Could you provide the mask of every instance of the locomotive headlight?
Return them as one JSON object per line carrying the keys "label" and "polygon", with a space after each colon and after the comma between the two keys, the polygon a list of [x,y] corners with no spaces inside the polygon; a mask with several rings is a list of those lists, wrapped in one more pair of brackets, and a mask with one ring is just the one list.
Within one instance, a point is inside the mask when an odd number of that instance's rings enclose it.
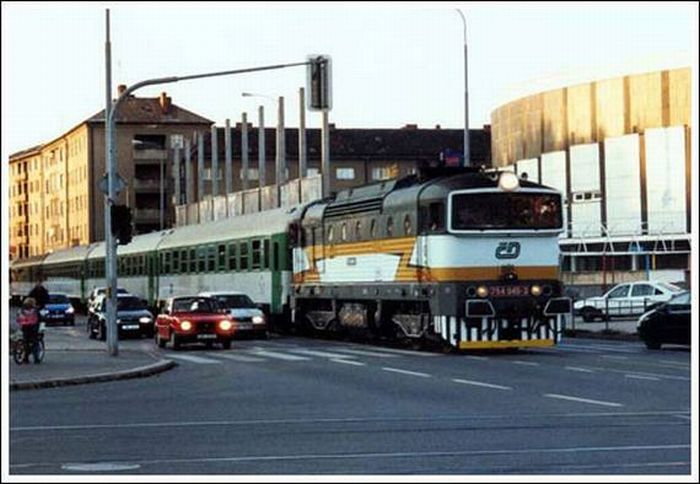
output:
{"label": "locomotive headlight", "polygon": [[485,286],[479,286],[477,289],[477,295],[482,298],[487,296],[488,294],[488,288]]}
{"label": "locomotive headlight", "polygon": [[180,328],[184,331],[189,331],[192,327],[192,323],[189,321],[185,321],[187,320],[180,322]]}
{"label": "locomotive headlight", "polygon": [[520,186],[519,180],[516,174],[508,171],[500,172],[498,183],[499,188],[504,191],[513,191],[517,190]]}
{"label": "locomotive headlight", "polygon": [[530,290],[531,294],[536,297],[541,295],[542,294],[542,290],[541,286],[537,285],[533,285]]}

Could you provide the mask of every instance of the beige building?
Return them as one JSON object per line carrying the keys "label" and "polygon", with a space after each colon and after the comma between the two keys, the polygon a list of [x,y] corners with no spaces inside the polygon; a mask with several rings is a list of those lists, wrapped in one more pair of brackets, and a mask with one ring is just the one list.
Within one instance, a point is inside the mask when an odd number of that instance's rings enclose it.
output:
{"label": "beige building", "polygon": [[[10,156],[10,259],[41,255],[55,250],[88,243],[104,239],[104,194],[98,187],[106,171],[105,148],[104,110],[55,139]],[[159,98],[139,98],[132,96],[121,103],[116,125],[117,171],[128,185],[116,201],[134,208],[134,225],[137,234],[160,228],[161,218],[160,212],[161,196],[165,207],[164,224],[170,226],[174,217],[172,204],[171,163],[171,145],[198,131],[207,131],[213,122],[173,104],[163,92]],[[161,170],[163,182],[161,195]]]}
{"label": "beige building", "polygon": [[544,153],[567,149],[571,145],[599,142],[607,138],[642,132],[647,129],[674,126],[691,126],[691,68],[678,68],[601,80],[542,92],[513,101],[494,110],[491,115],[491,150],[493,166],[508,166],[521,159],[535,158]]}

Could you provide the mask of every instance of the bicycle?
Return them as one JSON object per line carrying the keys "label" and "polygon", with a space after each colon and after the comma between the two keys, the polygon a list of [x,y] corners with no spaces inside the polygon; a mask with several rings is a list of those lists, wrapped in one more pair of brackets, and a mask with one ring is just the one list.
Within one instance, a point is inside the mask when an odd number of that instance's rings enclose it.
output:
{"label": "bicycle", "polygon": [[[12,355],[16,364],[20,365],[24,363],[26,358],[27,364],[29,361],[27,353],[30,349],[19,331],[13,338],[12,349]],[[42,363],[45,354],[44,331],[45,323],[40,323],[38,331],[30,352],[33,356],[35,364]]]}

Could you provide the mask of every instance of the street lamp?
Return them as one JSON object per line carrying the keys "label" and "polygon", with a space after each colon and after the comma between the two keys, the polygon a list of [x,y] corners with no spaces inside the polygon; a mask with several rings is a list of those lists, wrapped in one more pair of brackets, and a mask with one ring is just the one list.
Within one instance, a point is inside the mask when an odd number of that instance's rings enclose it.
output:
{"label": "street lamp", "polygon": [[469,135],[469,118],[468,113],[469,109],[468,100],[468,69],[467,58],[468,60],[467,51],[467,33],[466,18],[460,9],[455,9],[459,14],[463,24],[464,44],[464,114],[465,118],[464,125],[463,156],[463,163],[465,167],[470,165]]}

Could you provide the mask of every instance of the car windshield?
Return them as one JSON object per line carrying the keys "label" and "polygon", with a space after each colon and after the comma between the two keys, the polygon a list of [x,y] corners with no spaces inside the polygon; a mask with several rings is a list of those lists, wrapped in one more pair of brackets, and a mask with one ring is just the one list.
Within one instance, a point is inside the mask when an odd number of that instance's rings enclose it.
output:
{"label": "car windshield", "polygon": [[452,200],[451,229],[457,230],[510,229],[530,230],[539,229],[559,229],[562,225],[561,197],[557,194],[532,192],[514,193],[478,193],[461,193],[453,196]]}
{"label": "car windshield", "polygon": [[142,300],[137,297],[119,297],[117,303],[117,310],[139,310],[146,309],[146,304]]}
{"label": "car windshield", "polygon": [[173,300],[172,312],[196,312],[203,313],[216,312],[219,308],[215,299],[204,297],[195,297],[191,298],[184,298]]}
{"label": "car windshield", "polygon": [[670,301],[669,299],[669,304],[674,305],[690,305],[690,294],[689,292],[685,292],[674,296]]}
{"label": "car windshield", "polygon": [[221,307],[229,309],[232,308],[251,308],[256,306],[251,299],[246,295],[219,295],[214,297],[219,303]]}
{"label": "car windshield", "polygon": [[56,294],[52,295],[49,295],[49,304],[65,304],[69,303],[69,301],[66,295],[62,294]]}

